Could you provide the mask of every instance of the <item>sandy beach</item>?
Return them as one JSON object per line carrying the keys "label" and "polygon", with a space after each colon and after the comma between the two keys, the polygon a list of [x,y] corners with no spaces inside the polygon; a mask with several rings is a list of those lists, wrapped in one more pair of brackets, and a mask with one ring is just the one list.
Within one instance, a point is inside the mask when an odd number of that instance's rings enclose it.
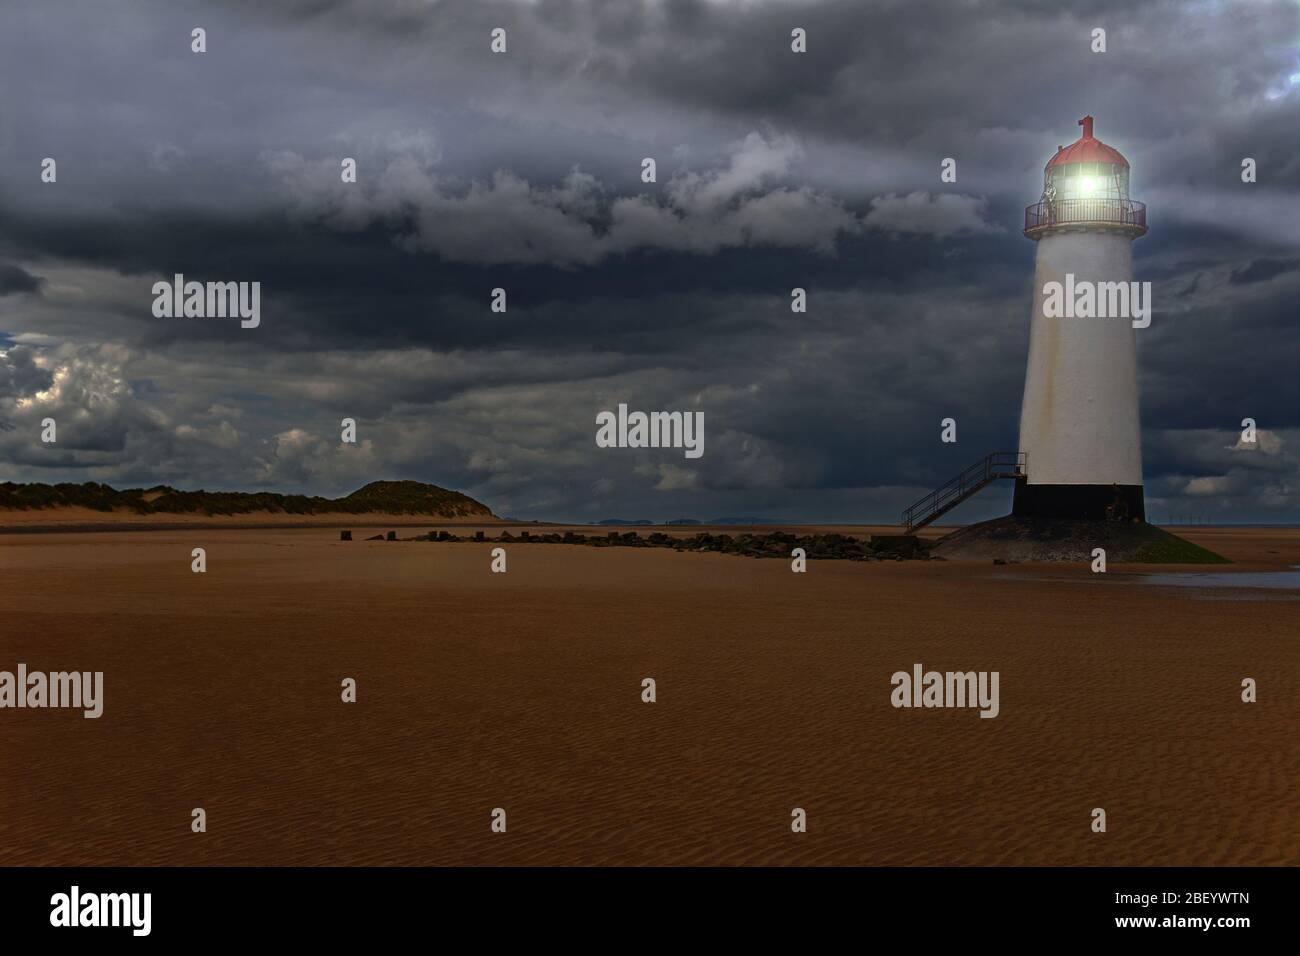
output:
{"label": "sandy beach", "polygon": [[[0,541],[7,610],[0,622],[0,668],[104,671],[104,716],[94,721],[68,710],[0,710],[0,864],[870,864],[1275,865],[1300,863],[1300,591],[1154,587],[1141,577],[1159,568],[1011,565],[969,562],[812,562],[806,574],[791,574],[788,561],[652,550],[512,543],[507,574],[489,573],[491,543],[339,542],[336,529],[171,530],[5,535]],[[889,676],[917,663],[940,670],[999,670],[1002,708],[995,720],[968,709],[893,709]],[[1300,563],[1300,529],[1172,529],[1236,562],[1215,572],[1279,571]],[[352,518],[357,539],[404,522]],[[207,549],[207,573],[190,572],[190,549]],[[357,679],[358,703],[340,701],[342,678]],[[1259,703],[1240,701],[1244,677],[1258,681]],[[792,808],[807,810],[808,833],[791,833]],[[1090,832],[1092,808],[1106,808],[1108,832]],[[208,832],[190,832],[192,808],[206,809]],[[490,832],[490,812],[506,808],[508,832]],[[657,703],[640,701],[644,677],[657,680]]]}

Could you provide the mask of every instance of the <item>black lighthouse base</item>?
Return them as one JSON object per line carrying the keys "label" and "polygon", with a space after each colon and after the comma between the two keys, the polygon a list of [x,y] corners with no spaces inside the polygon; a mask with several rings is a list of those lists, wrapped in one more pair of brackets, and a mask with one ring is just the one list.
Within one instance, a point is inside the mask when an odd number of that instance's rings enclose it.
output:
{"label": "black lighthouse base", "polygon": [[1015,484],[1012,515],[1023,517],[1077,518],[1094,520],[1145,521],[1143,485],[1062,485],[1028,484],[1025,478],[1018,478]]}

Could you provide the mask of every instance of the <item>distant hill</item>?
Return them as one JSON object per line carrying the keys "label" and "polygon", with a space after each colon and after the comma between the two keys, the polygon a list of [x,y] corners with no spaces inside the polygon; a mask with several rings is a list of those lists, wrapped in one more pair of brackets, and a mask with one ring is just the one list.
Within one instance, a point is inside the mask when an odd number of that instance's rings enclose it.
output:
{"label": "distant hill", "polygon": [[419,481],[374,481],[341,499],[270,493],[183,491],[163,485],[145,489],[117,490],[103,483],[0,483],[0,509],[32,510],[74,506],[106,512],[125,509],[140,514],[182,514],[231,515],[262,512],[304,515],[328,513],[369,513],[425,515],[441,517],[495,517],[487,506],[463,494]]}
{"label": "distant hill", "polygon": [[681,518],[660,522],[656,522],[646,519],[629,519],[609,518],[589,523],[596,525],[613,526],[648,526],[657,524],[668,525],[704,525],[717,526],[721,525],[744,526],[767,525],[781,525],[790,523],[781,519],[754,517],[722,517],[703,521],[691,518]]}

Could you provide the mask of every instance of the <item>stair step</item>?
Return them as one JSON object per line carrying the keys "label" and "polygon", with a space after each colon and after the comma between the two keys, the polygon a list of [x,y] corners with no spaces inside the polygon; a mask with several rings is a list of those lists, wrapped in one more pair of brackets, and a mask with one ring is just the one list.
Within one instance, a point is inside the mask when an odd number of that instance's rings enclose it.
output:
{"label": "stair step", "polygon": [[989,454],[934,491],[923,497],[904,510],[902,517],[902,525],[910,533],[922,528],[972,496],[993,481],[1005,478],[1017,478],[1026,476],[1026,454],[1021,452],[995,452]]}

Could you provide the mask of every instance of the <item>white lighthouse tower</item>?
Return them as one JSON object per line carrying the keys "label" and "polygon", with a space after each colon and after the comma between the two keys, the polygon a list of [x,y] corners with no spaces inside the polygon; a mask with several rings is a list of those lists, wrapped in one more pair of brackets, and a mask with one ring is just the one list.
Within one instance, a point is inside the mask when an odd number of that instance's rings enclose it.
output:
{"label": "white lighthouse tower", "polygon": [[1129,163],[1118,151],[1093,137],[1093,117],[1080,119],[1084,135],[1069,147],[1061,147],[1045,166],[1043,199],[1027,208],[1024,234],[1037,242],[1034,305],[1018,447],[1024,455],[1024,476],[1016,480],[1013,513],[1019,516],[1145,520],[1134,329],[1127,317],[1048,317],[1044,287],[1055,282],[1068,289],[1083,283],[1130,283],[1132,278],[1131,241],[1146,232],[1146,206],[1129,198]]}

